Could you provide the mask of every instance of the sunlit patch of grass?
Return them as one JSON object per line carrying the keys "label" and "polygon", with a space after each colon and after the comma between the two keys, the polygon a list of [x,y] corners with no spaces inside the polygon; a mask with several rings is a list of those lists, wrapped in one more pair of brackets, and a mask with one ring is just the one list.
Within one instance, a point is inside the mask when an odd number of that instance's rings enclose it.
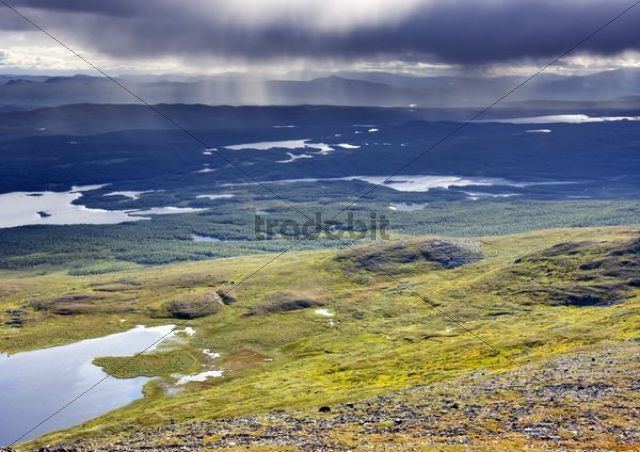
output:
{"label": "sunlit patch of grass", "polygon": [[151,377],[156,376],[170,377],[174,374],[195,374],[201,370],[204,361],[202,353],[197,354],[192,351],[185,350],[181,348],[168,351],[146,353],[135,358],[133,361],[131,357],[99,357],[94,359],[93,363],[98,366],[102,367],[107,373],[117,378],[131,378],[141,376]]}

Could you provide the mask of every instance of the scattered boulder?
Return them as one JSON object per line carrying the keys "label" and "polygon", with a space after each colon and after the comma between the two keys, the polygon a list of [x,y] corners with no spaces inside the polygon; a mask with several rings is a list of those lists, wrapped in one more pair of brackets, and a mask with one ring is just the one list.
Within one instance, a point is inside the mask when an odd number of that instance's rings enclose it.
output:
{"label": "scattered boulder", "polygon": [[8,326],[10,326],[16,328],[20,328],[25,325],[25,321],[23,318],[19,317],[12,317],[4,323]]}
{"label": "scattered boulder", "polygon": [[102,297],[90,294],[80,293],[69,293],[53,299],[44,299],[32,301],[29,305],[35,310],[48,312],[59,315],[76,315],[89,313],[97,311],[98,307],[96,302],[102,299]]}
{"label": "scattered boulder", "polygon": [[608,306],[618,303],[620,300],[616,293],[591,287],[547,287],[531,289],[523,289],[516,292],[519,294],[527,294],[531,302],[557,306],[575,306],[579,307],[598,306]]}
{"label": "scattered boulder", "polygon": [[25,312],[23,309],[10,309],[5,311],[8,316],[9,314],[9,319],[5,323],[6,325],[11,326],[17,328],[21,328],[25,324],[25,320],[24,316]]}
{"label": "scattered boulder", "polygon": [[315,295],[292,291],[273,292],[267,296],[265,301],[249,310],[245,315],[248,316],[259,315],[263,315],[282,312],[286,312],[324,306],[326,302],[317,298]]}
{"label": "scattered boulder", "polygon": [[218,290],[216,293],[220,298],[223,304],[227,305],[231,305],[236,303],[238,301],[237,299],[230,291],[228,292],[222,290]]}
{"label": "scattered boulder", "polygon": [[113,293],[133,291],[139,290],[142,288],[138,286],[133,286],[125,284],[109,284],[105,285],[94,286],[92,290],[99,292],[106,292]]}
{"label": "scattered boulder", "polygon": [[164,304],[164,308],[170,317],[180,319],[191,319],[209,316],[219,311],[223,303],[219,295],[215,292],[208,292],[204,293],[187,295],[177,300],[170,301]]}

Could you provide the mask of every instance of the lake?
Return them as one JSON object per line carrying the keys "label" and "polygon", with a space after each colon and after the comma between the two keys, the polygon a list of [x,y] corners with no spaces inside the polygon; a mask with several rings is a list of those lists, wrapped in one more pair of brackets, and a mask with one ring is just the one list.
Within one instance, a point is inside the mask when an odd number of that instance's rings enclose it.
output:
{"label": "lake", "polygon": [[[29,225],[61,225],[84,224],[115,224],[149,219],[146,215],[168,215],[200,212],[207,209],[200,208],[178,207],[157,207],[135,210],[110,210],[89,208],[73,202],[82,197],[84,192],[95,190],[103,187],[103,185],[74,187],[66,192],[15,192],[0,194],[0,228],[8,228]],[[137,200],[142,194],[150,192],[121,191],[108,193],[103,196],[113,196],[118,195]]]}
{"label": "lake", "polygon": [[561,114],[557,115],[552,115],[527,117],[496,119],[476,120],[475,123],[494,123],[517,124],[561,124],[559,123],[572,124],[599,123],[606,122],[631,121],[640,121],[640,116],[591,116],[584,114]]}
{"label": "lake", "polygon": [[129,356],[140,352],[156,342],[172,336],[173,325],[150,327],[138,326],[128,331],[99,338],[85,340],[67,345],[8,355],[0,355],[0,447],[9,445],[28,432],[20,441],[36,438],[48,432],[71,427],[128,404],[142,396],[142,388],[150,379],[146,377],[126,379],[107,378],[50,419],[30,432],[40,422],[107,376],[101,368],[92,364],[94,358],[102,356]]}
{"label": "lake", "polygon": [[331,145],[324,143],[315,143],[308,139],[300,139],[296,140],[270,141],[249,143],[226,146],[227,149],[239,151],[240,150],[260,150],[283,149],[305,149],[310,148],[319,150],[319,154],[325,154],[334,151],[334,149]]}
{"label": "lake", "polygon": [[143,219],[141,218],[131,218],[125,211],[113,211],[101,209],[93,209],[73,203],[82,196],[83,191],[91,191],[102,186],[91,186],[89,187],[75,187],[66,192],[15,192],[0,194],[0,228],[6,228],[27,225],[102,224],[114,224]]}

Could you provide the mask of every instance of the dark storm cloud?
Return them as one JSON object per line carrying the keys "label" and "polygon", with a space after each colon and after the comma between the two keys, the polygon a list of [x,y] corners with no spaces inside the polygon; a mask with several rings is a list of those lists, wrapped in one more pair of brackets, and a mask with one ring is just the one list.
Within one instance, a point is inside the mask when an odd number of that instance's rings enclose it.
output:
{"label": "dark storm cloud", "polygon": [[[43,10],[58,11],[73,13],[81,13],[102,14],[110,16],[122,16],[128,14],[133,14],[140,11],[142,4],[137,5],[135,0],[128,1],[114,0],[38,0],[15,0],[6,2],[10,5],[16,7],[34,8]],[[153,3],[150,0],[149,4]]]}
{"label": "dark storm cloud", "polygon": [[[15,0],[13,4],[53,33],[61,33],[73,42],[119,58],[174,56],[188,57],[215,56],[260,59],[296,57],[308,59],[333,58],[361,59],[386,58],[413,61],[435,61],[466,64],[481,64],[529,58],[548,58],[563,52],[633,3],[628,0],[440,0],[326,0],[322,2],[309,0],[192,0],[188,2],[173,0],[122,1],[40,0]],[[631,49],[640,49],[640,5],[579,48],[584,52],[608,55]],[[18,23],[5,8],[0,14],[0,26],[6,29],[29,28],[28,24]]]}

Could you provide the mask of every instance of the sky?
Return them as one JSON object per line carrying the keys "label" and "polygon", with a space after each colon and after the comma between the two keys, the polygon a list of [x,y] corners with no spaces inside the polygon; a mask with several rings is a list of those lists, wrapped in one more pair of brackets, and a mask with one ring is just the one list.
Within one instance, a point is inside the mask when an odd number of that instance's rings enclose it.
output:
{"label": "sky", "polygon": [[[525,74],[543,66],[599,28],[633,4],[635,0],[190,0],[5,0],[17,11],[99,67],[114,74],[216,74],[229,72],[271,76],[344,71],[381,71],[425,75],[477,72],[490,75]],[[0,73],[91,73],[87,65],[50,37],[0,2]],[[640,67],[640,8],[639,4],[551,68],[556,73],[585,73],[625,67]]]}

